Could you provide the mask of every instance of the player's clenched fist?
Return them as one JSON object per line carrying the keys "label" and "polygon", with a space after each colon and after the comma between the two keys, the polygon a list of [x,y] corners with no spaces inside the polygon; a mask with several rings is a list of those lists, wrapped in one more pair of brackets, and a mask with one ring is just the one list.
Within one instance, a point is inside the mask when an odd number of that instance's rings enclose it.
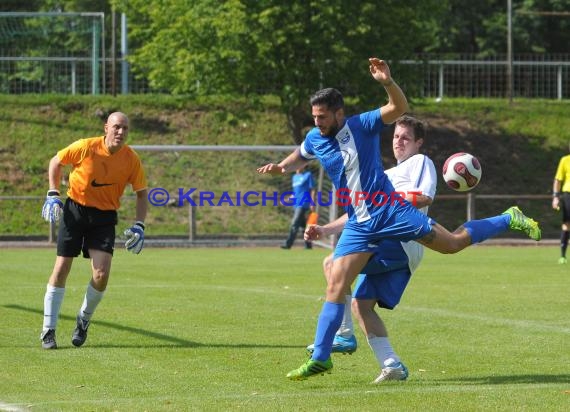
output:
{"label": "player's clenched fist", "polygon": [[310,225],[306,227],[304,234],[304,240],[309,241],[321,239],[325,235],[325,231],[323,227],[324,226],[316,225]]}

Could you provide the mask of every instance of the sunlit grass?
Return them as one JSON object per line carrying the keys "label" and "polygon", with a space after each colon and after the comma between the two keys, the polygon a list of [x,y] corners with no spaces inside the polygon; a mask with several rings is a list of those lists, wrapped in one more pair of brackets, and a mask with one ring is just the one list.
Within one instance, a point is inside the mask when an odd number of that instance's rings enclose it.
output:
{"label": "sunlit grass", "polygon": [[400,305],[392,312],[382,311],[394,346],[410,370],[410,380],[378,386],[368,385],[379,370],[360,330],[356,331],[360,349],[352,356],[334,356],[333,374],[300,382],[289,382],[284,375],[306,360],[304,346],[311,342],[324,291],[321,260],[327,252],[322,250],[238,249],[145,249],[138,257],[116,250],[109,288],[94,317],[87,343],[78,350],[69,340],[89,276],[89,262],[77,258],[69,278],[57,331],[59,350],[42,351],[39,340],[45,285],[54,261],[53,249],[3,249],[0,297],[0,410],[8,405],[36,411],[115,411],[254,410],[258,411],[359,410],[469,411],[490,410],[560,411],[567,409],[570,384],[568,340],[570,333],[567,267],[556,265],[557,249],[541,247],[477,247],[451,256],[429,252],[411,282]]}

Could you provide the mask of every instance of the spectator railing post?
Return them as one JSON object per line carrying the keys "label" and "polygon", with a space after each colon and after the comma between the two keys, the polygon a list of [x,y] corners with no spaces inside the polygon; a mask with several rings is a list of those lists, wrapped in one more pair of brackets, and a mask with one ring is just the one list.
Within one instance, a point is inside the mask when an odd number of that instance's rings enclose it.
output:
{"label": "spectator railing post", "polygon": [[468,193],[467,196],[467,221],[469,221],[475,219],[475,195],[472,193]]}
{"label": "spectator railing post", "polygon": [[192,195],[191,197],[193,201],[194,202],[190,202],[189,207],[189,240],[190,242],[194,242],[196,238],[196,206],[193,205],[196,204],[197,199],[197,195]]}
{"label": "spectator railing post", "polygon": [[[336,192],[336,191],[333,185],[331,193],[332,199],[329,200],[331,200],[331,204],[329,208],[329,222],[332,222],[337,219],[337,213],[338,215],[337,206],[337,199],[335,198]],[[337,246],[336,245],[338,239],[338,235],[335,234],[330,236],[330,244],[333,249]]]}
{"label": "spectator railing post", "polygon": [[55,222],[50,222],[49,227],[48,242],[50,243],[54,243],[55,241]]}

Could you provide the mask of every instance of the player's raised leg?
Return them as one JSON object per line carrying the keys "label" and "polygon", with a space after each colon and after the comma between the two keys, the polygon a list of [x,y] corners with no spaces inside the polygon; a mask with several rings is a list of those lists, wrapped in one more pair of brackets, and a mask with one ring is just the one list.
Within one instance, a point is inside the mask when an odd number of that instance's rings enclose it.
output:
{"label": "player's raised leg", "polygon": [[527,217],[517,206],[512,206],[502,214],[510,216],[509,227],[513,230],[518,230],[523,232],[529,237],[534,240],[539,241],[541,238],[541,231],[539,226],[537,222],[531,218]]}
{"label": "player's raised leg", "polygon": [[443,253],[457,253],[472,244],[482,242],[499,234],[504,232],[509,229],[514,230],[521,231],[532,239],[537,241],[541,239],[541,231],[537,222],[523,214],[519,207],[513,206],[500,215],[488,218],[468,221],[452,233],[437,223],[433,225],[432,231],[425,236],[416,240],[421,244],[433,250]]}

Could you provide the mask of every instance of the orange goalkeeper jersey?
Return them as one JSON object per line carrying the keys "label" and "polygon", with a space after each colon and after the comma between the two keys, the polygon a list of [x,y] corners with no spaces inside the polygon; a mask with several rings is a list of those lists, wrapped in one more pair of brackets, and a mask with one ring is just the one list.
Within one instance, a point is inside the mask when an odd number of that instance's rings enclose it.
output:
{"label": "orange goalkeeper jersey", "polygon": [[60,162],[65,165],[71,165],[73,169],[70,174],[67,195],[76,202],[84,206],[94,207],[100,210],[118,210],[120,206],[120,199],[127,184],[130,184],[135,192],[146,189],[147,185],[141,161],[135,151],[125,144],[118,152],[111,154],[104,143],[104,136],[78,140],[57,153]]}

